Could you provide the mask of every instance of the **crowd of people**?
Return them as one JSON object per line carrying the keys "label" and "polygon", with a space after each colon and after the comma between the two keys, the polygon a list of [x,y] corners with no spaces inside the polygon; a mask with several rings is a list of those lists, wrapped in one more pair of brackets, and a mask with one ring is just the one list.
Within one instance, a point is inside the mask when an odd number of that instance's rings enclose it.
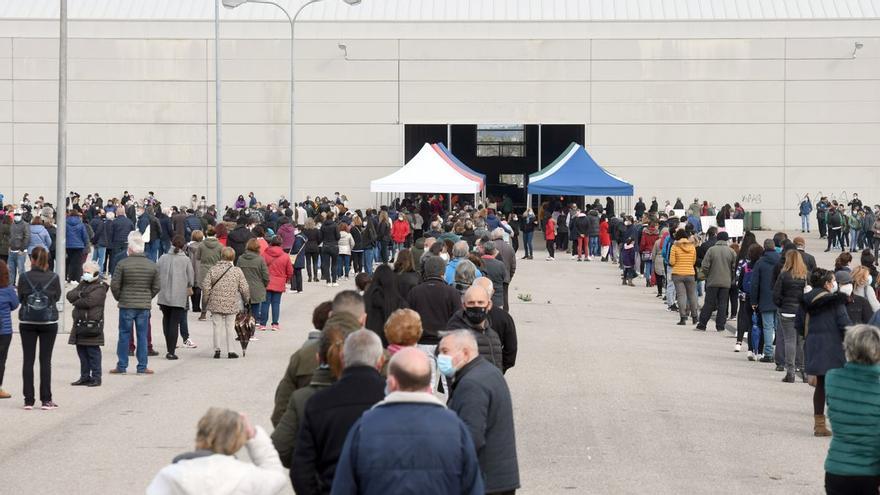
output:
{"label": "crowd of people", "polygon": [[[297,493],[511,493],[519,487],[512,405],[504,374],[517,364],[516,324],[509,312],[509,287],[515,275],[520,241],[527,261],[534,259],[533,233],[544,233],[549,262],[566,252],[577,261],[617,263],[625,287],[642,277],[683,326],[721,331],[733,320],[737,335],[734,352],[741,352],[745,340],[747,360],[775,364],[785,383],[806,382],[814,387],[814,435],[831,436],[825,415],[826,403],[836,433],[826,464],[828,493],[852,493],[879,480],[877,446],[868,453],[856,433],[880,425],[880,412],[854,399],[853,382],[870,392],[880,387],[880,320],[875,236],[879,213],[854,200],[845,206],[821,199],[817,206],[830,249],[840,249],[833,271],[818,267],[803,238],[780,233],[759,242],[753,231],[731,240],[724,221],[745,215],[739,203],[719,208],[697,198],[690,205],[637,201],[633,212],[616,212],[612,197],[579,207],[555,197],[517,216],[509,198],[477,208],[437,195],[398,199],[380,208],[350,209],[346,196],[315,197],[294,205],[284,199],[264,205],[251,193],[223,211],[193,195],[188,205],[164,206],[152,192],[139,201],[126,191],[119,200],[71,193],[65,204],[67,276],[63,283],[52,271],[56,213],[42,198],[4,207],[0,224],[0,386],[12,335],[11,313],[18,309],[23,358],[24,409],[35,408],[34,363],[40,359],[40,408],[53,410],[51,363],[63,284],[73,309],[71,337],[82,367],[74,386],[101,387],[104,310],[108,291],[119,305],[117,360],[109,374],[127,374],[129,357],[136,356],[136,373],[150,376],[149,357],[159,356],[152,343],[151,312],[155,301],[161,311],[166,360],[177,360],[179,348],[198,348],[189,335],[189,316],[213,324],[213,358],[238,359],[235,327],[241,316],[252,317],[259,331],[280,331],[282,294],[298,294],[321,282],[331,289],[354,277],[355,289],[342,290],[314,309],[310,337],[292,356],[275,394],[271,436],[237,412],[212,408],[199,423],[195,452],[180,455],[154,478],[147,493],[206,493],[219,483],[235,483],[255,493],[277,493],[285,487],[284,466]],[[254,464],[243,463],[228,456],[246,445]],[[857,428],[846,420],[856,413],[869,418]],[[700,218],[714,215],[717,226],[702,228]],[[813,212],[808,196],[799,207],[803,216]],[[849,251],[860,250],[857,264]],[[0,387],[0,398],[12,396]]]}

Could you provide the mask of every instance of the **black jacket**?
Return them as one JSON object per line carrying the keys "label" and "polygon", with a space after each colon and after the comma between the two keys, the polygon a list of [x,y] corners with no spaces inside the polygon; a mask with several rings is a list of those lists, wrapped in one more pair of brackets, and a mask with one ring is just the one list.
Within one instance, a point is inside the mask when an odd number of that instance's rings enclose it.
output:
{"label": "black jacket", "polygon": [[803,296],[803,306],[795,321],[795,328],[801,335],[805,335],[804,350],[806,373],[812,375],[826,375],[828,370],[842,367],[846,361],[843,348],[843,339],[846,327],[852,324],[848,316],[845,305],[846,301],[846,296],[840,293],[830,294],[822,288],[818,288]]}
{"label": "black jacket", "polygon": [[853,295],[847,299],[846,306],[847,313],[853,325],[854,324],[864,324],[868,323],[873,315],[873,312],[867,299],[857,295]]}
{"label": "black jacket", "polygon": [[429,278],[412,289],[407,296],[408,306],[421,316],[423,332],[418,344],[437,345],[440,341],[439,332],[447,328],[447,323],[456,311],[460,309],[461,305],[459,292],[453,287],[446,283],[443,278]]}
{"label": "black jacket", "polygon": [[803,297],[803,293],[806,282],[804,279],[797,279],[793,278],[790,272],[782,272],[776,280],[773,289],[773,302],[779,309],[780,313],[792,314],[796,315],[800,307],[800,304]]}
{"label": "black jacket", "polygon": [[376,369],[364,366],[356,366],[345,369],[338,382],[327,388],[317,392],[307,401],[291,463],[290,475],[294,490],[299,495],[329,494],[337,463],[349,430],[362,414],[384,398],[385,381]]}
{"label": "black jacket", "polygon": [[31,289],[31,285],[38,290],[44,288],[43,293],[49,298],[50,318],[48,321],[21,321],[22,323],[41,324],[45,324],[56,323],[58,319],[58,313],[56,309],[56,304],[60,298],[61,294],[61,288],[59,277],[53,272],[34,268],[29,271],[19,276],[17,291],[20,302],[19,315],[20,321],[27,302],[28,296],[36,291]]}
{"label": "black jacket", "polygon": [[498,334],[502,347],[502,370],[504,373],[515,365],[517,354],[517,348],[518,344],[516,327],[513,319],[510,314],[501,307],[493,306],[488,315],[490,326]]}
{"label": "black jacket", "polygon": [[129,233],[134,230],[134,225],[128,217],[124,216],[117,216],[113,221],[106,225],[108,232],[108,247],[115,249],[120,249],[128,244],[127,238]]}
{"label": "black jacket", "polygon": [[780,255],[774,250],[765,250],[764,254],[755,264],[752,275],[750,299],[753,305],[757,305],[760,312],[772,311],[776,311],[777,308],[773,301],[773,288],[775,280],[773,278],[775,268],[779,261]]}
{"label": "black jacket", "polygon": [[244,225],[240,225],[228,234],[227,241],[227,247],[233,248],[235,252],[235,260],[237,261],[240,256],[244,253],[247,242],[254,237],[251,231],[247,229]]}
{"label": "black jacket", "polygon": [[421,279],[420,275],[414,271],[409,272],[396,273],[398,284],[398,291],[402,298],[407,299],[408,296],[411,290],[419,284]]}
{"label": "black jacket", "polygon": [[485,328],[474,328],[465,317],[462,310],[458,310],[450,319],[446,326],[448,330],[468,329],[473,331],[478,345],[479,354],[491,363],[495,365],[499,370],[503,371],[503,345],[498,333],[490,325]]}
{"label": "black jacket", "polygon": [[574,220],[574,230],[572,233],[572,237],[583,236],[588,235],[589,223],[587,215],[583,214],[579,214]]}
{"label": "black jacket", "polygon": [[338,252],[338,242],[340,238],[339,228],[335,222],[331,220],[325,220],[321,226],[319,232],[319,236],[322,243],[322,250],[330,252]]}
{"label": "black jacket", "polygon": [[512,491],[520,487],[515,437],[515,430],[510,392],[503,376],[482,357],[477,357],[457,371],[451,385],[451,392],[448,404],[449,408],[456,412],[469,429],[477,454],[487,493]]}
{"label": "black jacket", "polygon": [[319,246],[320,242],[320,233],[318,229],[314,228],[310,229],[305,229],[303,233],[306,239],[306,243],[304,249],[304,253],[309,254],[316,254],[320,252]]}
{"label": "black jacket", "polygon": [[804,251],[798,250],[801,255],[803,261],[807,267],[808,273],[814,271],[817,267],[815,257],[808,253]]}

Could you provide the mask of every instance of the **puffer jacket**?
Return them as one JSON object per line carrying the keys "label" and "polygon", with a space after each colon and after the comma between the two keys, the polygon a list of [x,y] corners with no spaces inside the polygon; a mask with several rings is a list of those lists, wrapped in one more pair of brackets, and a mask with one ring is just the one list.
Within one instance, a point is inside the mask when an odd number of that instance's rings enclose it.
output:
{"label": "puffer jacket", "polygon": [[52,248],[52,241],[48,230],[42,225],[30,225],[30,242],[28,246],[28,252],[32,252],[37,246],[41,246],[48,250]]}
{"label": "puffer jacket", "polygon": [[273,292],[284,292],[286,287],[286,282],[290,279],[293,274],[293,267],[290,260],[289,255],[278,246],[271,246],[263,252],[263,257],[267,265],[270,279],[266,289]]}
{"label": "puffer jacket", "polygon": [[99,321],[103,322],[106,297],[109,288],[105,283],[98,281],[81,283],[65,295],[67,299],[73,306],[72,316],[74,324],[68,342],[71,345],[103,346],[105,342],[102,322],[100,334],[96,337],[80,337],[77,327],[77,321]]}
{"label": "puffer jacket", "polygon": [[304,253],[309,254],[316,254],[320,252],[319,246],[321,239],[319,230],[315,228],[311,229],[305,229],[303,233],[306,239],[306,243],[304,249]]}
{"label": "puffer jacket", "polygon": [[150,309],[152,300],[160,291],[160,281],[157,265],[145,257],[143,253],[130,255],[118,263],[111,281],[111,290],[114,297],[118,302],[118,307],[128,309]]}
{"label": "puffer jacket", "polygon": [[800,307],[803,296],[806,283],[806,279],[797,279],[792,276],[790,272],[781,272],[774,285],[773,290],[773,297],[774,303],[779,309],[779,313],[792,314],[796,315]]}
{"label": "puffer jacket", "polygon": [[13,327],[12,322],[11,313],[19,307],[19,299],[15,289],[12,285],[6,287],[0,288],[0,335],[11,335]]}
{"label": "puffer jacket", "polygon": [[127,244],[127,238],[129,233],[134,230],[134,225],[129,218],[122,214],[121,214],[112,221],[107,228],[109,233],[108,238],[109,247],[116,249],[119,249]]}
{"label": "puffer jacket", "polygon": [[849,362],[843,368],[828,370],[825,381],[825,389],[828,408],[828,415],[834,432],[824,466],[826,472],[842,476],[880,476],[880,365],[871,365]]}
{"label": "puffer jacket", "polygon": [[10,228],[9,244],[8,249],[11,251],[25,251],[28,247],[30,243],[30,237],[31,237],[29,225],[23,221],[18,222],[13,222]]}
{"label": "puffer jacket", "polygon": [[391,239],[396,243],[403,243],[406,239],[410,232],[409,223],[405,220],[395,220],[392,225],[391,234]]}
{"label": "puffer jacket", "polygon": [[10,238],[11,234],[11,229],[10,224],[7,224],[3,215],[0,215],[0,256],[7,256],[9,251]]}
{"label": "puffer jacket", "polygon": [[340,237],[338,243],[338,250],[340,255],[351,255],[353,249],[355,244],[352,235],[347,232],[343,231],[339,233]]}
{"label": "puffer jacket", "polygon": [[695,275],[696,249],[692,241],[688,237],[675,241],[670,251],[670,265],[672,268],[672,275],[678,275],[691,276]]}
{"label": "puffer jacket", "polygon": [[802,296],[803,305],[795,320],[795,326],[801,335],[805,335],[804,352],[806,373],[810,375],[825,375],[829,370],[842,367],[846,361],[843,348],[843,339],[846,327],[852,324],[845,307],[846,296],[840,293],[832,294],[822,288],[817,288]]}
{"label": "puffer jacket", "polygon": [[599,217],[597,212],[594,210],[587,215],[587,235],[591,237],[599,235]]}
{"label": "puffer jacket", "polygon": [[242,271],[245,276],[249,288],[250,296],[249,302],[252,304],[258,304],[266,301],[266,288],[270,280],[269,270],[264,257],[252,251],[248,250],[237,260],[236,264]]}
{"label": "puffer jacket", "polygon": [[474,328],[466,318],[462,310],[458,310],[450,319],[447,325],[447,330],[469,329],[474,333],[478,346],[479,355],[483,357],[503,372],[503,362],[502,343],[497,332],[489,326],[485,328]]}
{"label": "puffer jacket", "polygon": [[319,237],[321,241],[321,246],[322,250],[333,251],[338,251],[338,242],[340,238],[339,230],[337,224],[331,220],[325,220],[320,229],[319,233]]}
{"label": "puffer jacket", "polygon": [[204,309],[216,314],[236,314],[243,306],[243,302],[249,300],[250,294],[248,285],[244,275],[238,267],[233,266],[231,261],[220,261],[208,271],[202,283]]}
{"label": "puffer jacket", "polygon": [[776,266],[779,264],[780,256],[775,250],[765,250],[763,255],[754,266],[752,275],[750,299],[753,304],[757,304],[760,312],[777,311],[777,308],[773,301],[773,286],[775,281],[773,277]]}
{"label": "puffer jacket", "polygon": [[199,265],[199,276],[197,281],[200,285],[205,275],[209,272],[211,268],[219,262],[222,247],[219,241],[214,237],[208,237],[203,240],[198,248],[197,254],[197,258]]}
{"label": "puffer jacket", "polygon": [[586,236],[588,235],[589,225],[589,221],[585,213],[581,212],[575,217],[573,225],[572,237]]}

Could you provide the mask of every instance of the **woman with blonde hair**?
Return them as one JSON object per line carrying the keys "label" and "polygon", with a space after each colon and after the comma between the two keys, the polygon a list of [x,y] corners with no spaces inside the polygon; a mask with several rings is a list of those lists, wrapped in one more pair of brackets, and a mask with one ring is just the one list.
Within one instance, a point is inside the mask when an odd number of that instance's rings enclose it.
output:
{"label": "woman with blonde hair", "polygon": [[[253,427],[246,416],[228,409],[210,408],[198,422],[195,446],[197,450],[176,456],[171,464],[161,469],[146,490],[147,495],[190,495],[212,493],[225,493],[271,495],[283,493],[288,483],[278,454],[265,430],[259,426]],[[237,460],[234,454],[245,446],[254,464]]]}
{"label": "woman with blonde hair", "polygon": [[803,381],[807,381],[803,371],[804,361],[804,338],[795,331],[795,321],[803,295],[808,275],[806,266],[800,253],[793,249],[786,252],[784,265],[773,287],[773,299],[779,311],[782,332],[777,334],[777,352],[782,354],[781,359],[784,363],[785,375],[782,381],[788,383],[794,383],[796,371]]}
{"label": "woman with blonde hair", "polygon": [[880,301],[878,301],[875,291],[871,285],[871,278],[870,269],[867,267],[859,265],[852,273],[853,285],[853,295],[860,296],[866,299],[871,309],[872,313],[880,310]]}

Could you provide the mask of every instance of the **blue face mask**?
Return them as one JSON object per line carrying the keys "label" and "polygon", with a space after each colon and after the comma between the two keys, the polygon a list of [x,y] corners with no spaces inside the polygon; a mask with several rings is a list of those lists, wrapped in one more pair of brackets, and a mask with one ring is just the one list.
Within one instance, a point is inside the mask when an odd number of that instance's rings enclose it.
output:
{"label": "blue face mask", "polygon": [[782,252],[782,248],[780,247],[776,247],[774,248],[777,253],[781,253]]}
{"label": "blue face mask", "polygon": [[438,370],[444,375],[448,377],[454,376],[456,370],[453,364],[452,356],[441,354],[437,357],[437,362]]}

